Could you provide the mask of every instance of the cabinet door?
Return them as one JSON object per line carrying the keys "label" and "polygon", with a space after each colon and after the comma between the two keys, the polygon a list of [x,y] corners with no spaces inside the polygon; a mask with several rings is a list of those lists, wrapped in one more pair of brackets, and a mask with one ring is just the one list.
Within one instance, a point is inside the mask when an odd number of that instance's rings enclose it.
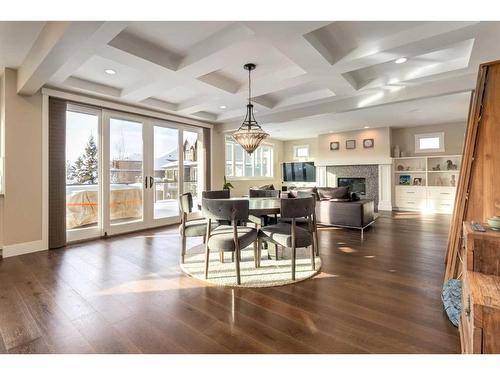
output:
{"label": "cabinet door", "polygon": [[482,338],[482,352],[486,354],[500,354],[500,310],[488,307],[483,307],[483,322],[484,326]]}

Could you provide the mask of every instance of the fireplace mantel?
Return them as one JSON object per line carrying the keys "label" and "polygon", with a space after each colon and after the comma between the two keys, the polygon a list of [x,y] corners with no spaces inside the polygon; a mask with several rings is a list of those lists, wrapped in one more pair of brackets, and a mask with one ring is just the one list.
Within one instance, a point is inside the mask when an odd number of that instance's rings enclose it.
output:
{"label": "fireplace mantel", "polygon": [[368,159],[358,160],[354,159],[350,160],[334,160],[336,159],[328,160],[319,160],[315,161],[315,166],[320,167],[325,166],[341,166],[364,165],[392,165],[394,159],[390,157],[380,158]]}

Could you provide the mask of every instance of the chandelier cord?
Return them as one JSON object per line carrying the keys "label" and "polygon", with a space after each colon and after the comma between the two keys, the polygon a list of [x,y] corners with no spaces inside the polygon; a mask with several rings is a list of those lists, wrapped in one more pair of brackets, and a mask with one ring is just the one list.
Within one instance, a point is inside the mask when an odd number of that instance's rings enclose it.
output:
{"label": "chandelier cord", "polygon": [[249,97],[248,95],[249,104],[251,104],[251,69],[249,69],[248,72],[249,76],[248,80],[249,84]]}

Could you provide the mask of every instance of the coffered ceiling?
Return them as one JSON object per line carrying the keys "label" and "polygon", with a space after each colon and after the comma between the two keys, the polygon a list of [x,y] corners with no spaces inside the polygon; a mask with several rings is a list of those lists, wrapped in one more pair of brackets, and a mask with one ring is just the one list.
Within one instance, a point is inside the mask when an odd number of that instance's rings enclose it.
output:
{"label": "coffered ceiling", "polygon": [[[249,61],[258,65],[252,76],[252,92],[255,102],[257,119],[272,136],[281,139],[300,138],[323,132],[361,128],[365,126],[402,126],[459,121],[465,121],[469,94],[474,87],[478,63],[500,59],[500,22],[204,22],[0,22],[0,65],[19,69],[18,92],[29,96],[44,85],[125,102],[215,123],[224,130],[237,127],[244,117],[247,92],[247,73],[242,66]],[[395,60],[404,57],[408,61],[396,65]],[[112,75],[105,73],[110,69],[117,73]]]}

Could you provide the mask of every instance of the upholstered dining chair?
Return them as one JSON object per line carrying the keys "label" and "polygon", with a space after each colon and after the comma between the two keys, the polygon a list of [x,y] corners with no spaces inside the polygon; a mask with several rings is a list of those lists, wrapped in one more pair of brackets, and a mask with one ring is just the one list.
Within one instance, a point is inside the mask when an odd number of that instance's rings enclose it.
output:
{"label": "upholstered dining chair", "polygon": [[249,192],[249,196],[250,198],[261,197],[266,197],[279,198],[281,193],[280,190],[272,190],[254,189],[250,189]]}
{"label": "upholstered dining chair", "polygon": [[[182,245],[181,246],[181,263],[185,263],[186,245],[186,237],[205,237],[206,234],[207,220],[203,218],[191,219],[189,218],[189,214],[193,212],[193,199],[191,193],[184,193],[179,198],[179,205],[181,212],[181,223],[179,227],[179,233],[180,231]],[[219,224],[215,222],[211,225],[214,229]]]}
{"label": "upholstered dining chair", "polygon": [[292,280],[295,280],[296,268],[296,248],[308,247],[311,246],[311,264],[313,271],[315,268],[315,253],[313,245],[313,238],[311,231],[298,226],[296,222],[299,218],[306,218],[310,226],[312,223],[312,218],[314,198],[310,196],[303,198],[281,198],[281,216],[291,220],[291,224],[281,221],[278,224],[262,227],[259,232],[259,236],[257,248],[258,250],[257,259],[260,260],[261,240],[274,242],[275,244],[292,249]]}
{"label": "upholstered dining chair", "polygon": [[212,199],[226,199],[230,198],[230,190],[226,189],[224,190],[204,191],[202,193],[202,200],[203,198]]}
{"label": "upholstered dining chair", "polygon": [[[248,220],[249,210],[249,204],[248,200],[209,199],[203,197],[202,202],[202,214],[208,221],[205,248],[205,279],[208,278],[210,250],[217,250],[221,252],[229,251],[235,253],[235,261],[237,284],[241,284],[240,266],[241,254],[241,250],[254,243],[254,259],[256,267],[258,263],[257,238],[258,232],[255,228],[244,226],[238,226],[238,222],[244,222]],[[230,221],[232,225],[221,225],[212,230],[211,222],[215,220],[221,220]]]}
{"label": "upholstered dining chair", "polygon": [[301,220],[297,222],[298,226],[311,230],[313,235],[313,245],[315,249],[316,256],[319,256],[319,248],[318,231],[317,224],[316,207],[317,197],[316,193],[312,192],[304,191],[298,191],[296,196],[300,198],[312,196],[314,201],[313,205],[312,218],[312,226],[308,225],[307,221]]}
{"label": "upholstered dining chair", "polygon": [[[249,198],[279,198],[281,191],[279,190],[255,189],[249,189]],[[256,229],[260,227],[262,222],[262,218],[253,215],[249,215],[249,220],[256,225]],[[266,222],[270,222],[276,224],[278,219],[278,215],[276,214],[274,215],[265,215]]]}

